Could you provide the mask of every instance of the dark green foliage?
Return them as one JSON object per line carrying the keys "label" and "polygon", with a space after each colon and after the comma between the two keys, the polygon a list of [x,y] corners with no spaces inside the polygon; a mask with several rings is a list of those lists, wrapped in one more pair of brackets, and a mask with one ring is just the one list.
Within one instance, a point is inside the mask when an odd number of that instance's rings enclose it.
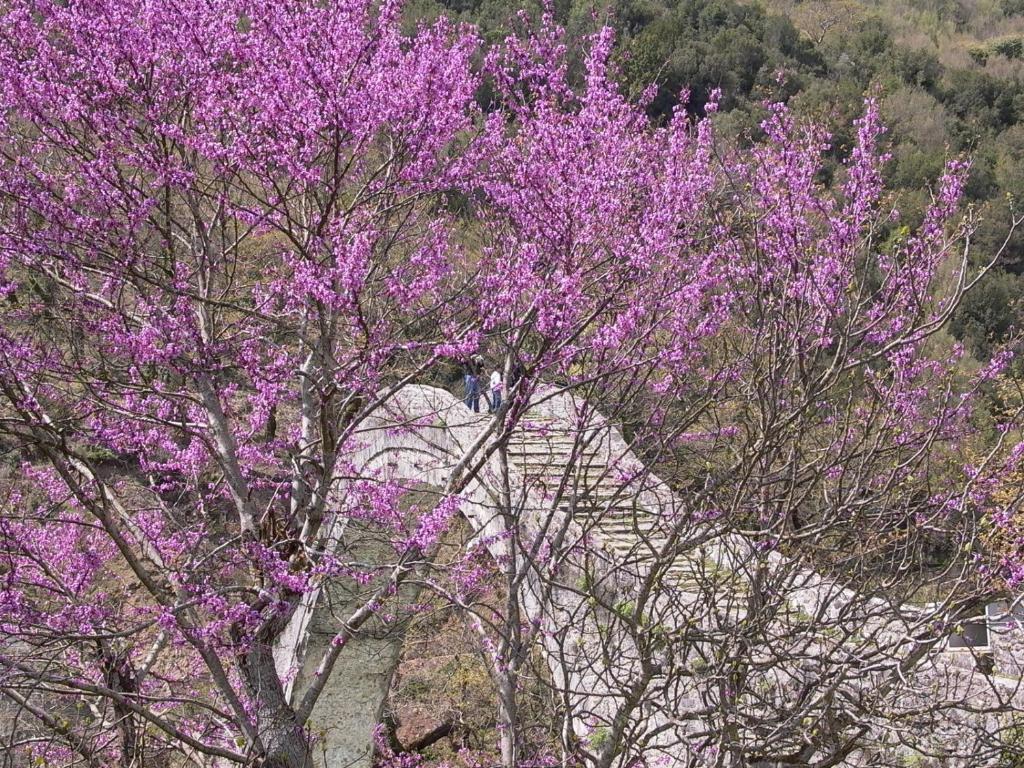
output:
{"label": "dark green foliage", "polygon": [[761,7],[727,0],[690,0],[682,2],[668,2],[658,9],[653,3],[643,4],[630,3],[612,16],[620,30],[620,59],[625,87],[637,94],[653,82],[659,87],[650,111],[654,117],[664,117],[670,114],[684,88],[690,91],[689,111],[701,114],[711,91],[717,88],[723,92],[722,109],[746,107],[749,100],[760,101],[775,87],[775,72],[782,70],[799,80],[805,74],[815,75],[823,72],[824,62],[809,40],[802,36],[787,18],[766,13]]}
{"label": "dark green foliage", "polygon": [[972,45],[967,50],[968,54],[975,63],[982,66],[986,65],[990,55],[990,50],[988,46],[982,45]]}
{"label": "dark green foliage", "polygon": [[968,292],[953,319],[952,327],[953,333],[968,345],[968,351],[981,360],[990,356],[994,344],[1004,340],[1015,323],[1019,323],[1024,295],[1024,278],[999,270],[986,275],[972,291]]}
{"label": "dark green foliage", "polygon": [[1013,60],[1024,58],[1024,38],[1017,36],[1009,36],[1007,37],[999,38],[985,44],[977,44],[968,48],[968,53],[974,62],[980,65],[985,65],[991,57],[1000,56]]}
{"label": "dark green foliage", "polygon": [[[1004,197],[985,202],[978,207],[981,223],[974,235],[973,240],[977,263],[999,254],[998,268],[1012,274],[1024,276],[1024,227],[1009,234],[1011,220],[1014,212],[1019,216],[1022,201],[1015,201]],[[1017,323],[1024,331],[1024,313],[1017,319]]]}
{"label": "dark green foliage", "polygon": [[993,53],[1012,59],[1018,59],[1024,57],[1024,38],[1018,37],[1007,37],[997,40],[991,44],[991,49]]}
{"label": "dark green foliage", "polygon": [[915,85],[928,90],[934,89],[942,77],[942,67],[937,58],[928,51],[899,48],[892,48],[888,64],[891,71],[901,82],[911,85]]}
{"label": "dark green foliage", "polygon": [[974,133],[966,136],[976,136],[985,131],[1000,130],[1013,124],[1019,119],[1017,98],[1021,93],[1021,86],[975,70],[954,70],[948,72],[940,89],[940,98],[950,112],[962,122],[965,127]]}
{"label": "dark green foliage", "polygon": [[945,155],[942,151],[930,151],[925,148],[912,146],[900,147],[894,155],[893,165],[890,171],[890,177],[897,186],[908,189],[925,188],[935,180],[941,173],[944,165]]}

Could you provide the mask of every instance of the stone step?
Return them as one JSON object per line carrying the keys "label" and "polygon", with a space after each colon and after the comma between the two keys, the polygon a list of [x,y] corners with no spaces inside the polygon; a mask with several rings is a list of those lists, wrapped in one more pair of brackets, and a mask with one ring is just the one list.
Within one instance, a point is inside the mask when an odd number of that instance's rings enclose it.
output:
{"label": "stone step", "polygon": [[592,470],[606,470],[609,463],[607,455],[599,452],[586,451],[582,452],[561,452],[531,450],[509,450],[508,454],[511,459],[521,464],[544,466],[554,464],[586,467]]}
{"label": "stone step", "polygon": [[659,529],[654,527],[645,528],[641,527],[611,526],[596,523],[585,525],[585,529],[599,535],[603,541],[614,539],[620,542],[622,547],[627,547],[626,540],[630,538],[633,542],[627,546],[631,549],[652,546],[658,548],[665,542],[665,533]]}
{"label": "stone step", "polygon": [[[660,531],[661,529],[656,520],[650,519],[634,519],[622,518],[617,520],[600,517],[593,517],[582,520],[597,530],[623,534],[646,535],[652,531]],[[580,520],[578,516],[574,519]]]}
{"label": "stone step", "polygon": [[[558,473],[559,478],[567,474],[571,481],[576,481],[580,494],[586,493],[590,495],[616,495],[620,496],[633,490],[629,485],[619,481],[613,477],[597,473],[595,468],[581,467],[570,465],[564,465]],[[568,474],[565,470],[569,470]]]}
{"label": "stone step", "polygon": [[595,431],[547,430],[515,430],[510,436],[509,441],[524,442],[541,442],[549,444],[569,444],[582,443],[587,444],[607,442],[607,434]]}
{"label": "stone step", "polygon": [[657,537],[643,538],[631,533],[602,532],[602,540],[616,550],[631,552],[644,552],[644,559],[652,559],[656,556],[655,552],[660,550],[666,543],[666,539]]}
{"label": "stone step", "polygon": [[[648,521],[653,525],[660,519],[641,510],[635,510],[631,507],[598,505],[584,503],[573,506],[571,510],[577,519],[593,521],[597,520],[617,524],[630,524],[635,521]],[[567,502],[559,505],[563,511],[570,512],[570,506]]]}
{"label": "stone step", "polygon": [[506,442],[511,446],[534,446],[547,449],[574,446],[592,447],[607,446],[607,441],[603,439],[582,437],[570,435],[560,436],[546,436],[534,435],[526,436],[513,434]]}
{"label": "stone step", "polygon": [[[583,504],[573,508],[574,517],[585,520],[600,521],[606,524],[623,525],[630,525],[634,523],[644,523],[652,526],[664,525],[664,520],[643,510],[636,510],[630,507]],[[568,506],[563,504],[562,509],[568,512]]]}
{"label": "stone step", "polygon": [[607,434],[593,430],[574,431],[570,430],[522,430],[518,429],[513,431],[509,437],[510,441],[529,442],[533,441],[553,443],[574,443],[579,442],[583,443],[606,442]]}
{"label": "stone step", "polygon": [[518,427],[511,431],[513,436],[528,439],[548,439],[552,438],[573,440],[580,439],[590,439],[604,435],[606,431],[592,428],[574,429],[568,428],[561,424],[546,424],[533,427]]}
{"label": "stone step", "polygon": [[572,501],[579,507],[594,509],[633,512],[641,516],[651,515],[647,510],[635,502],[634,493],[628,489],[621,489],[617,492],[611,489],[594,492],[582,486],[573,486],[570,479],[565,491],[566,498]]}
{"label": "stone step", "polygon": [[[636,507],[627,503],[595,504],[585,500],[581,501],[577,500],[572,510],[578,515],[584,515],[592,519],[599,519],[618,523],[636,521],[642,521],[654,523],[668,522],[663,517],[653,514],[641,507]],[[569,511],[569,504],[570,500],[568,499],[559,506],[564,511]]]}
{"label": "stone step", "polygon": [[606,463],[603,458],[599,459],[592,457],[576,457],[570,461],[570,456],[555,456],[550,454],[525,456],[521,455],[510,454],[510,458],[518,466],[524,469],[548,468],[553,467],[570,467],[576,470],[595,474],[599,472],[606,473]]}
{"label": "stone step", "polygon": [[602,506],[590,504],[575,505],[570,511],[570,503],[565,493],[560,494],[558,498],[554,498],[556,489],[551,486],[549,498],[545,499],[546,503],[537,510],[547,512],[557,508],[558,512],[569,514],[571,510],[575,518],[581,522],[590,522],[601,521],[612,524],[632,524],[634,521],[656,523],[661,519],[643,510],[624,505],[616,506]]}
{"label": "stone step", "polygon": [[551,456],[545,457],[518,457],[514,455],[510,455],[509,459],[522,469],[539,470],[549,469],[555,467],[572,469],[576,473],[582,476],[603,477],[607,475],[605,471],[606,467],[604,461],[570,460],[568,456],[558,457]]}
{"label": "stone step", "polygon": [[573,488],[571,481],[563,486],[562,476],[548,478],[536,476],[528,478],[527,487],[538,490],[542,489],[548,492],[548,501],[558,491],[557,506],[567,512],[571,506],[576,513],[591,516],[598,515],[603,516],[633,518],[657,517],[644,508],[634,503],[628,494],[600,498],[589,495]]}
{"label": "stone step", "polygon": [[[584,488],[576,488],[573,497],[577,505],[593,508],[600,509],[637,510],[638,513],[649,514],[645,509],[636,502],[636,494],[632,489],[626,488],[611,490],[592,490]],[[571,495],[572,489],[567,489],[567,495]]]}
{"label": "stone step", "polygon": [[573,456],[566,454],[561,455],[548,453],[517,454],[510,452],[509,459],[521,467],[534,469],[538,468],[563,467],[570,467],[595,474],[606,470],[607,463],[603,457],[580,455]]}
{"label": "stone step", "polygon": [[592,430],[610,430],[610,425],[602,421],[580,425],[559,416],[555,416],[534,410],[527,410],[522,416],[518,425],[519,429],[529,430],[538,425],[544,426],[555,425],[561,430],[581,431]]}
{"label": "stone step", "polygon": [[607,455],[606,447],[599,444],[589,443],[563,442],[541,443],[533,441],[509,441],[508,448],[510,453],[541,454],[539,453],[571,454],[576,453],[588,455]]}

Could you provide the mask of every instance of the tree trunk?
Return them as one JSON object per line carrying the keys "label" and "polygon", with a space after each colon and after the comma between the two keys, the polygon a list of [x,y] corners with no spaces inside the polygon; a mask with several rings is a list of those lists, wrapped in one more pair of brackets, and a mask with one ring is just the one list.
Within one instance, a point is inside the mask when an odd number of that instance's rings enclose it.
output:
{"label": "tree trunk", "polygon": [[517,740],[518,729],[517,724],[517,706],[515,677],[507,674],[500,683],[499,698],[498,726],[502,768],[515,768],[518,759]]}
{"label": "tree trunk", "polygon": [[312,752],[304,732],[295,722],[293,717],[274,722],[270,727],[260,727],[260,733],[265,745],[264,757],[258,764],[263,768],[312,768]]}
{"label": "tree trunk", "polygon": [[248,691],[255,708],[256,728],[262,747],[260,760],[257,764],[262,768],[313,768],[312,752],[306,731],[298,722],[293,708],[288,703],[275,664],[271,645],[261,639],[256,641],[243,655],[241,665]]}
{"label": "tree trunk", "polygon": [[[142,755],[137,717],[131,709],[115,699],[110,701],[115,717],[115,727],[119,734],[121,751],[120,764],[125,768],[137,765]],[[104,682],[110,689],[130,697],[138,693],[135,674],[127,660],[113,651],[109,646],[103,644],[100,651],[101,661],[104,671]]]}

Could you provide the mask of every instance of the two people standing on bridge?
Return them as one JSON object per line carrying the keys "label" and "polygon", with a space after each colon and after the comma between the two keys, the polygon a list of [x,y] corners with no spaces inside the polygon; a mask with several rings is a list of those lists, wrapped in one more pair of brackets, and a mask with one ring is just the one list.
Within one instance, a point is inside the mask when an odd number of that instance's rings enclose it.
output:
{"label": "two people standing on bridge", "polygon": [[482,391],[487,407],[487,413],[493,413],[501,407],[503,399],[504,383],[501,372],[494,368],[485,382],[483,378],[484,361],[481,355],[475,355],[466,363],[464,373],[464,383],[465,391],[464,402],[469,409],[476,413],[480,413],[480,396]]}

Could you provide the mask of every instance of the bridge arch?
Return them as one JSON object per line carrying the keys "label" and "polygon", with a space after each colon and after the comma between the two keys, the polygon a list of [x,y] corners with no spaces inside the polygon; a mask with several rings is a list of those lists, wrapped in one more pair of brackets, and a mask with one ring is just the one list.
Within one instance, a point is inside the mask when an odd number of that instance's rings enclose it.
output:
{"label": "bridge arch", "polygon": [[[409,386],[399,390],[361,424],[355,437],[356,450],[350,457],[358,476],[377,477],[407,485],[411,494],[438,493],[447,486],[452,473],[478,440],[486,421],[445,390],[427,386]],[[318,741],[315,753],[317,768],[369,768],[374,750],[373,736],[402,650],[404,626],[386,628],[372,620],[350,643],[332,670],[332,680],[320,695],[309,722]],[[347,615],[358,606],[359,595],[342,580],[332,580],[305,596],[274,652],[289,697],[297,699],[313,677],[317,663],[337,630],[337,617]],[[484,466],[460,493],[460,511],[475,535],[495,558],[508,555],[508,550],[495,490],[497,477],[492,467]],[[349,546],[360,533],[358,522],[336,517],[324,538],[327,547]],[[400,604],[416,601],[417,589],[406,587],[399,594]]]}

